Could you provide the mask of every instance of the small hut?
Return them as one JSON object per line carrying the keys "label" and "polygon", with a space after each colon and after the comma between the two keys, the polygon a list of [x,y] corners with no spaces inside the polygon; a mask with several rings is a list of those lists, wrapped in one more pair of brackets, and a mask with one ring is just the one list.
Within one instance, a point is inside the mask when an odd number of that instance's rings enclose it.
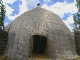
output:
{"label": "small hut", "polygon": [[37,54],[44,54],[51,58],[52,59],[62,57],[66,59],[68,58],[72,58],[78,54],[76,54],[75,43],[74,36],[73,34],[64,23],[58,15],[52,12],[42,8],[38,7],[36,8],[35,8],[31,10],[24,13],[16,18],[11,24],[7,26],[5,30],[8,31],[8,42],[6,50],[6,56],[7,56],[9,60],[28,60],[28,57],[29,59],[32,55]]}

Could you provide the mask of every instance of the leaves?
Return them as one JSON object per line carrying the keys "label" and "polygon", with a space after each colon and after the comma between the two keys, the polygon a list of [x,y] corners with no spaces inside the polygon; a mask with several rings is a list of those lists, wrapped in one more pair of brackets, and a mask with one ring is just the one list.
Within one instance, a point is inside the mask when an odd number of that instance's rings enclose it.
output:
{"label": "leaves", "polygon": [[4,25],[4,20],[6,11],[5,7],[2,3],[1,1],[0,3],[0,27]]}
{"label": "leaves", "polygon": [[74,28],[74,32],[80,31],[80,14],[79,16],[77,12],[76,15],[75,13],[73,17],[74,21],[74,26],[75,24]]}

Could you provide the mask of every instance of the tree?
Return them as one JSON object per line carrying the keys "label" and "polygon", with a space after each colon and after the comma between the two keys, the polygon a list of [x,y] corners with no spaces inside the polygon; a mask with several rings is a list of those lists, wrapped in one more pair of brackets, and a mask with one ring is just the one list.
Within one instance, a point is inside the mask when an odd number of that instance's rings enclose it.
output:
{"label": "tree", "polygon": [[3,4],[2,0],[0,0],[0,29],[2,26],[4,30],[4,25],[5,13],[6,12],[5,7]]}
{"label": "tree", "polygon": [[74,28],[74,32],[80,31],[80,13],[79,10],[76,14],[75,13],[73,17],[74,21],[74,26],[75,24]]}
{"label": "tree", "polygon": [[76,14],[75,13],[73,17],[74,21],[74,26],[75,24],[74,28],[74,32],[80,31],[80,0],[76,0],[77,4],[76,7],[77,5],[78,12]]}
{"label": "tree", "polygon": [[78,12],[76,14],[75,13],[73,17],[74,21],[74,26],[75,24],[74,28],[74,32],[76,45],[76,50],[79,55],[80,55],[80,0],[76,0],[77,4]]}

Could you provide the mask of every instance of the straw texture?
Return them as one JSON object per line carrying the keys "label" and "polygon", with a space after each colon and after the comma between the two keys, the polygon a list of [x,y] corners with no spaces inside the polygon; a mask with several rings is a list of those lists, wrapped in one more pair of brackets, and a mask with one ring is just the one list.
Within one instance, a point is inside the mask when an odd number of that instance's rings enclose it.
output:
{"label": "straw texture", "polygon": [[32,47],[31,49],[32,44],[31,46],[32,41],[30,39],[32,35],[41,35],[47,37],[47,42],[46,55],[48,55],[51,59],[52,57],[52,59],[61,57],[66,58],[73,58],[73,56],[77,55],[76,52],[75,46],[75,42],[73,33],[71,33],[71,32],[61,19],[58,15],[52,12],[42,8],[38,7],[36,8],[35,8],[31,10],[24,13],[15,19],[11,24],[7,26],[5,30],[8,31],[8,44],[6,50],[6,56],[7,56],[9,60],[28,60],[29,56],[30,57]]}

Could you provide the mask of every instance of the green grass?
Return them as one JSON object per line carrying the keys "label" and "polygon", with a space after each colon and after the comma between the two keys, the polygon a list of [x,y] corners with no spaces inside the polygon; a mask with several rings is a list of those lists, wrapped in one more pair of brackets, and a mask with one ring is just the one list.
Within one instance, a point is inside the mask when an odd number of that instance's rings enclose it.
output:
{"label": "green grass", "polygon": [[76,60],[80,60],[80,56],[79,58],[74,59]]}

